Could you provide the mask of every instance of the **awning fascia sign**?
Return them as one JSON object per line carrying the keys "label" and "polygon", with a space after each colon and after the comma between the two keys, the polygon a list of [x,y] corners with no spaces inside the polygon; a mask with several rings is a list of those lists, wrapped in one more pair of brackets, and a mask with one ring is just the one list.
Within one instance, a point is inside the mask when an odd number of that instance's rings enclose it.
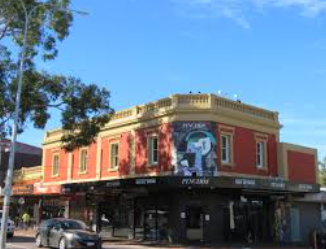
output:
{"label": "awning fascia sign", "polygon": [[141,187],[152,188],[162,188],[166,189],[173,188],[215,188],[236,189],[265,190],[275,192],[313,193],[318,193],[320,190],[320,185],[316,184],[296,183],[287,181],[280,179],[266,179],[258,178],[236,177],[223,176],[215,177],[193,177],[166,176],[162,177],[147,177],[127,179],[122,179],[106,181],[102,181],[89,183],[68,184],[64,185],[64,192],[71,193],[82,191],[86,191],[93,192],[98,190]]}

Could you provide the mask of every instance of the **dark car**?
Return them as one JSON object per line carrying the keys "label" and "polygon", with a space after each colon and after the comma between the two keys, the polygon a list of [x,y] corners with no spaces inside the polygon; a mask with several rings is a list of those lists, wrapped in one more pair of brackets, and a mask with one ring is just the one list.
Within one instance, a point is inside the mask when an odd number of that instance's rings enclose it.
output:
{"label": "dark car", "polygon": [[43,221],[38,228],[36,232],[36,245],[39,247],[47,246],[62,249],[66,249],[70,248],[83,249],[85,248],[90,249],[102,249],[102,243],[100,237],[95,233],[91,232],[87,230],[87,226],[82,222],[78,220],[58,218]]}

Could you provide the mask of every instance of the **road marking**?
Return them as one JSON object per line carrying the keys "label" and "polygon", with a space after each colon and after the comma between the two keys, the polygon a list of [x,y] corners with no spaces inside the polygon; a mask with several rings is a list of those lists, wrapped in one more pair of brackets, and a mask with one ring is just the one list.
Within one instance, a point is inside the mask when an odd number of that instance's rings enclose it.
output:
{"label": "road marking", "polygon": [[27,247],[16,245],[9,243],[8,243],[5,245],[12,247],[22,249],[29,249]]}

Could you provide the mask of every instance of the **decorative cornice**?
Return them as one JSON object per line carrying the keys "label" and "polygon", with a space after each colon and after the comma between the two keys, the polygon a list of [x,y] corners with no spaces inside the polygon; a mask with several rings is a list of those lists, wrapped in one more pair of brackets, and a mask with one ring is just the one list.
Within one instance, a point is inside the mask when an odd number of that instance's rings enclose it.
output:
{"label": "decorative cornice", "polygon": [[[168,116],[171,121],[179,119],[178,115],[185,115],[192,114],[192,116],[202,115],[202,116],[206,114],[206,121],[218,121],[222,122],[226,120],[234,120],[235,122],[242,121],[246,123],[248,128],[252,123],[256,127],[261,126],[263,131],[265,129],[273,130],[276,134],[281,127],[278,118],[278,113],[239,102],[211,94],[175,94],[175,95],[142,105],[138,105],[128,109],[117,112],[112,115],[111,119],[103,129],[102,132],[113,129],[145,122],[157,119],[161,119]],[[51,131],[46,132],[43,145],[48,145],[60,141],[62,134],[62,129],[56,129]]]}

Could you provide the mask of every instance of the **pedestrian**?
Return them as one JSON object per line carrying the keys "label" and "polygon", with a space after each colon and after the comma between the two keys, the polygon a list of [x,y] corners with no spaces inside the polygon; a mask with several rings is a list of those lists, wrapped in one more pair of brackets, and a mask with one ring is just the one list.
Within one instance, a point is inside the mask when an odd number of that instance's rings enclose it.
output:
{"label": "pedestrian", "polygon": [[23,224],[23,228],[26,230],[29,228],[31,217],[28,212],[25,212],[22,217]]}

